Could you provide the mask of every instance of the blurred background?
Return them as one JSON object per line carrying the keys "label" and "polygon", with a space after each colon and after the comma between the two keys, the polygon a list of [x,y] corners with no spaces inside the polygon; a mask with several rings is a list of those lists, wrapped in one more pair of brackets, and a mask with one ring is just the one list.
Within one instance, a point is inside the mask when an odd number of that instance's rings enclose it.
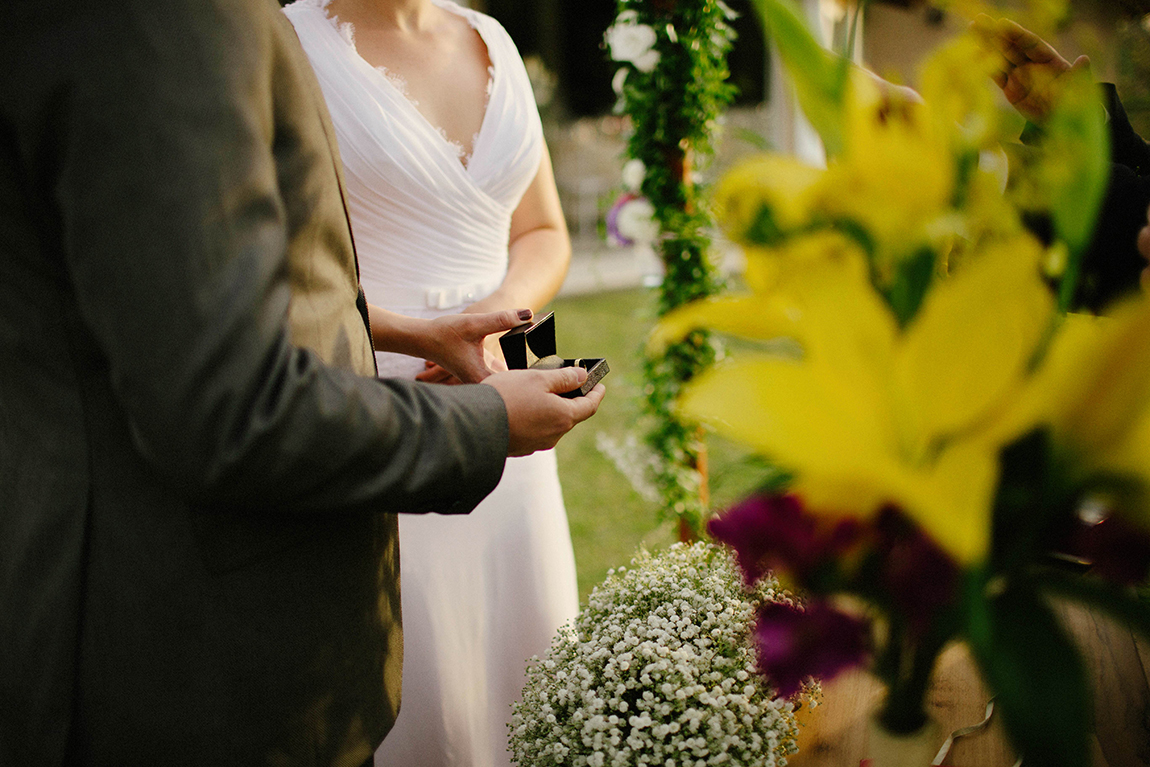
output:
{"label": "blurred background", "polygon": [[[640,351],[655,317],[652,286],[659,284],[661,265],[649,247],[613,247],[605,237],[604,215],[622,191],[623,152],[629,127],[626,118],[615,111],[616,97],[611,84],[615,69],[603,45],[603,33],[617,15],[615,0],[459,0],[498,19],[516,41],[533,83],[574,248],[571,271],[555,303],[559,352],[569,357],[607,357],[612,370],[605,382],[610,393],[598,415],[560,441],[557,452],[578,567],[581,599],[614,567],[627,564],[638,546],[661,547],[677,537],[671,522],[658,522],[655,496],[642,482],[644,454],[639,426],[642,387]],[[740,95],[717,128],[715,157],[697,164],[701,181],[713,181],[741,157],[768,148],[793,153],[815,164],[821,161],[821,145],[797,111],[785,84],[784,76],[748,0],[724,0],[740,17],[732,23],[739,35],[727,63]],[[1068,60],[1088,54],[1097,80],[1115,83],[1134,127],[1143,136],[1150,136],[1150,0],[1070,0],[1071,15],[1054,44]],[[925,0],[871,0],[865,5],[855,50],[855,60],[890,80],[915,87],[918,65],[928,53],[967,25],[964,19]],[[762,465],[736,447],[714,438],[708,440],[709,480],[713,509],[720,509],[748,493],[762,477]],[[841,51],[857,6],[854,0],[796,0],[827,46]],[[738,252],[718,239],[713,257],[735,285],[742,266]],[[1009,16],[1013,0],[1001,0],[997,4]]]}

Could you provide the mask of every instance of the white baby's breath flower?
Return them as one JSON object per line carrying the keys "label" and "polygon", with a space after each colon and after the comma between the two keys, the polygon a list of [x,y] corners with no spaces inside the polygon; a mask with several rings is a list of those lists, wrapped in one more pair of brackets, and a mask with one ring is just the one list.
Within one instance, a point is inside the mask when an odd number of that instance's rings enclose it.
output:
{"label": "white baby's breath flower", "polygon": [[796,729],[791,702],[779,700],[755,670],[755,654],[748,627],[757,606],[765,600],[788,600],[774,581],[763,582],[747,594],[730,555],[702,542],[693,546],[677,545],[657,557],[641,552],[630,569],[620,568],[594,591],[574,624],[561,630],[545,660],[534,659],[521,702],[514,705],[509,747],[518,766],[567,765],[571,767],[653,765],[778,765],[794,748]]}

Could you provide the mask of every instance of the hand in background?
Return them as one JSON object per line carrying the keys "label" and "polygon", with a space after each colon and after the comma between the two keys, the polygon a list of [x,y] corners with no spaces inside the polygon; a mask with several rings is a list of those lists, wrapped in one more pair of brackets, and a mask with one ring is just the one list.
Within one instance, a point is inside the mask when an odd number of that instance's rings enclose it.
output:
{"label": "hand in background", "polygon": [[979,14],[970,26],[1001,56],[999,67],[992,77],[1010,103],[1025,117],[1035,123],[1041,123],[1050,113],[1059,95],[1062,79],[1068,72],[1089,69],[1089,57],[1081,56],[1072,63],[1063,58],[1053,46],[1032,32],[1007,19],[995,19],[985,14]]}
{"label": "hand in background", "polygon": [[553,447],[559,439],[577,424],[592,416],[597,410],[605,392],[603,385],[598,383],[585,397],[565,398],[558,394],[578,388],[586,379],[588,372],[579,366],[554,370],[517,370],[493,374],[482,382],[497,390],[503,399],[507,410],[510,434],[508,456],[520,456]]}

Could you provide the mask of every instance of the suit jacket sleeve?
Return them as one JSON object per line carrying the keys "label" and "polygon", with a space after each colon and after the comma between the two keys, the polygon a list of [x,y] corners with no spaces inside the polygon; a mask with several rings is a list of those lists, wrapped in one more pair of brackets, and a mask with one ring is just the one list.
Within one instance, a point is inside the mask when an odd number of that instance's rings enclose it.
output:
{"label": "suit jacket sleeve", "polygon": [[[50,198],[43,222],[46,241],[57,240],[64,279],[69,281],[90,351],[102,358],[139,452],[171,483],[201,501],[297,511],[373,508],[388,511],[468,511],[494,487],[501,473],[508,439],[505,407],[494,388],[483,386],[439,387],[380,381],[326,365],[313,352],[290,345],[286,322],[290,293],[285,258],[285,207],[272,154],[279,137],[271,103],[275,50],[267,17],[275,3],[126,0],[115,4],[75,3],[76,13],[40,4],[48,18],[37,38],[26,42],[32,60],[47,63],[7,99],[25,169]],[[315,147],[317,155],[300,161],[331,161],[327,147]]]}

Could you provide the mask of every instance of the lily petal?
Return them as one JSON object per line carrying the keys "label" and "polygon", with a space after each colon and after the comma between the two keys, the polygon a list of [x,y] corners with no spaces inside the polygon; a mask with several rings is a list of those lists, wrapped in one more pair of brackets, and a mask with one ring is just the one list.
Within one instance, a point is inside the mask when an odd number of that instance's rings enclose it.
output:
{"label": "lily petal", "polygon": [[956,275],[935,285],[907,332],[896,356],[896,380],[907,405],[906,412],[916,419],[919,441],[923,444],[957,433],[986,415],[1018,386],[1037,347],[1053,318],[1054,302],[1038,273],[1043,250],[1034,239],[1026,235],[990,248],[965,265]]}
{"label": "lily petal", "polygon": [[1048,352],[1017,403],[992,429],[998,441],[1007,441],[1039,426],[1049,426],[1058,442],[1084,457],[1112,455],[1128,437],[1150,401],[1150,302],[1141,298],[1117,309],[1111,317],[1096,318],[1083,315],[1068,315],[1059,328]]}
{"label": "lily petal", "polygon": [[794,302],[780,296],[744,295],[723,297],[693,302],[666,315],[654,329],[648,341],[648,352],[655,353],[683,338],[695,329],[705,327],[716,332],[736,335],[744,338],[768,340],[782,336],[793,336],[796,332],[796,321],[801,315]]}

